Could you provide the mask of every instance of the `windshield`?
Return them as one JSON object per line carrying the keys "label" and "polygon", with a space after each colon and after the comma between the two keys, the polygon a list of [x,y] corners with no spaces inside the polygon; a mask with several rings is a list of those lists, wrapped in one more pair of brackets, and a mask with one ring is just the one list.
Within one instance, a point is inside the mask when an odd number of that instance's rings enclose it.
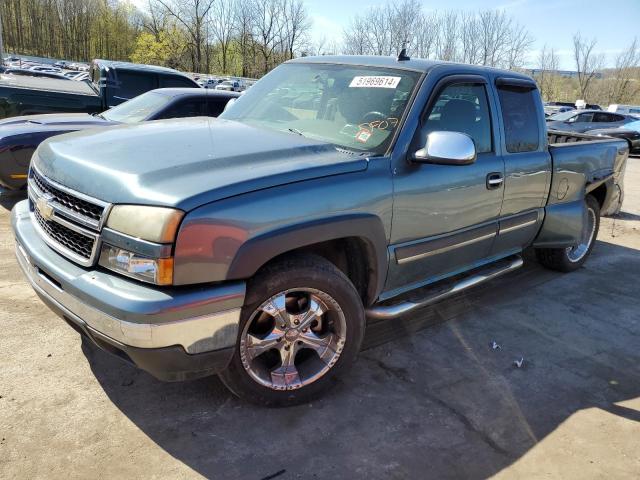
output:
{"label": "windshield", "polygon": [[238,121],[257,127],[271,129],[325,141],[346,149],[380,155],[387,150],[410,99],[421,73],[394,69],[339,65],[315,64],[283,64],[259,81],[219,117]]}
{"label": "windshield", "polygon": [[171,97],[166,95],[152,92],[147,92],[136,97],[106,111],[101,114],[103,118],[109,121],[125,123],[133,123],[142,121],[146,119],[151,115],[166,105],[171,101]]}
{"label": "windshield", "polygon": [[567,112],[558,113],[553,115],[552,115],[548,118],[549,120],[560,121],[565,121],[573,117],[577,113],[574,111],[569,111]]}

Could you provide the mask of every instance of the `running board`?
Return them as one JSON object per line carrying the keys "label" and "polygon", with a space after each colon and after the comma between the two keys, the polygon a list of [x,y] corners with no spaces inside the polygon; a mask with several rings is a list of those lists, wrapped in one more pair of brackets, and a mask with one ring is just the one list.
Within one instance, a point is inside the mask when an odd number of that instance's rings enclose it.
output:
{"label": "running board", "polygon": [[427,295],[417,300],[407,300],[391,305],[374,305],[366,310],[366,316],[371,319],[382,320],[394,318],[445,299],[467,289],[471,288],[510,272],[520,268],[523,264],[523,260],[521,256],[512,256],[491,264],[463,278],[457,277],[458,281],[444,280],[440,285],[437,283],[427,291]]}

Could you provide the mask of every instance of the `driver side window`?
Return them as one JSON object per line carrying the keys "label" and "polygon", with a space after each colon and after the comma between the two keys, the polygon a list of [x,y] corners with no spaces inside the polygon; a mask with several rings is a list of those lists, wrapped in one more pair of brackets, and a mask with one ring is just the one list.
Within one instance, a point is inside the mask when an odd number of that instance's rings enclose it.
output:
{"label": "driver side window", "polygon": [[474,141],[477,153],[492,152],[491,120],[485,86],[481,84],[455,84],[446,87],[439,95],[421,129],[421,139],[424,140],[428,134],[434,131],[451,131],[464,133],[470,136]]}

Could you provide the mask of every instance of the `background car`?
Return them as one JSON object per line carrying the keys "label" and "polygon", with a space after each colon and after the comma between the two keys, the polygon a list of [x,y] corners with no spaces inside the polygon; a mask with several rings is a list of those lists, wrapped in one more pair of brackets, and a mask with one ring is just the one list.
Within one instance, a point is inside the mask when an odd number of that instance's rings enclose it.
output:
{"label": "background car", "polygon": [[549,105],[545,105],[544,108],[545,117],[548,117],[555,114],[569,111],[576,110],[576,108],[571,106],[563,106]]}
{"label": "background car", "polygon": [[597,129],[618,127],[638,119],[631,116],[597,110],[575,110],[556,114],[546,118],[547,128],[560,131],[566,131],[582,133]]}
{"label": "background car", "polygon": [[617,113],[635,116],[640,117],[640,105],[628,105],[616,104],[612,104],[608,107],[607,111]]}
{"label": "background car", "polygon": [[51,114],[16,117],[0,120],[0,186],[14,190],[24,188],[31,156],[39,144],[47,138],[57,135],[90,128],[96,128],[154,120],[189,117],[206,116],[217,117],[224,109],[228,101],[240,95],[234,92],[223,92],[193,88],[169,88],[150,91],[99,114]]}
{"label": "background car", "polygon": [[640,120],[636,120],[636,121],[628,123],[621,127],[605,129],[598,129],[590,131],[587,133],[594,135],[606,137],[612,137],[625,139],[629,143],[630,153],[640,154]]}
{"label": "background car", "polygon": [[233,80],[225,80],[218,84],[215,88],[217,90],[231,91],[235,92],[239,92],[243,89],[242,88],[239,81]]}

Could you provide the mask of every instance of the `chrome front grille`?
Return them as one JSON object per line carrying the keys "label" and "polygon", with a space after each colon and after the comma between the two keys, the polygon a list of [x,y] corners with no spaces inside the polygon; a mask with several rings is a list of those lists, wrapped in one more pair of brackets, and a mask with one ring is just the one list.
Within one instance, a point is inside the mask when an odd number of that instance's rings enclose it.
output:
{"label": "chrome front grille", "polygon": [[111,205],[69,189],[47,178],[32,167],[29,174],[28,185],[28,192],[34,225],[37,226],[46,243],[52,248],[73,261],[84,266],[90,266],[95,264],[100,245],[100,232]]}
{"label": "chrome front grille", "polygon": [[50,197],[50,201],[58,206],[62,210],[66,210],[67,215],[77,220],[81,223],[97,228],[99,227],[107,205],[102,202],[85,200],[76,192],[71,193],[67,188],[58,185],[44,177],[34,169],[31,169],[29,181],[31,187],[37,189],[40,196],[46,196]]}
{"label": "chrome front grille", "polygon": [[75,231],[57,222],[45,220],[40,213],[37,208],[34,208],[34,217],[41,228],[48,237],[81,258],[83,262],[87,262],[91,259],[97,239],[94,237],[90,237]]}

